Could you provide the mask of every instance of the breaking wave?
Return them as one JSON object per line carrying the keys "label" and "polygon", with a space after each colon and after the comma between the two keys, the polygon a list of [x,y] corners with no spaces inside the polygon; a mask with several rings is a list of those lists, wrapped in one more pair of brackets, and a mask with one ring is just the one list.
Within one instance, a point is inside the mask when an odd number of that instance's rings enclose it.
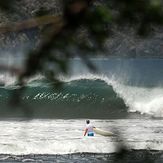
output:
{"label": "breaking wave", "polygon": [[[68,112],[67,118],[77,117],[81,117],[104,118],[115,118],[117,114],[118,114],[124,117],[125,116],[132,112],[138,112],[141,114],[145,114],[150,115],[156,117],[163,117],[163,87],[142,87],[125,85],[124,83],[119,80],[116,80],[114,76],[111,76],[87,74],[88,75],[81,75],[77,76],[67,77],[60,76],[60,80],[64,83],[61,89],[57,90],[53,87],[56,83],[51,83],[44,77],[40,75],[36,76],[28,81],[26,86],[26,90],[22,97],[22,100],[36,107],[40,105],[44,107],[48,105],[49,106],[57,108],[55,111],[46,111],[54,114],[58,117],[63,116],[64,111]],[[8,99],[11,93],[17,88],[13,85],[6,85],[1,87],[0,100],[1,103],[4,103],[5,99]]]}

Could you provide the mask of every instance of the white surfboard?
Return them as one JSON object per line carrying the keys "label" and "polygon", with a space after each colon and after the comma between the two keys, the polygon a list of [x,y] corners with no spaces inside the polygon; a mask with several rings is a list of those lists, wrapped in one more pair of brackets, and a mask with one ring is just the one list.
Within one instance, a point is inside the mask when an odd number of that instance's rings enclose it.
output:
{"label": "white surfboard", "polygon": [[97,134],[104,136],[115,136],[115,134],[111,132],[99,129],[100,128],[93,128],[94,132]]}

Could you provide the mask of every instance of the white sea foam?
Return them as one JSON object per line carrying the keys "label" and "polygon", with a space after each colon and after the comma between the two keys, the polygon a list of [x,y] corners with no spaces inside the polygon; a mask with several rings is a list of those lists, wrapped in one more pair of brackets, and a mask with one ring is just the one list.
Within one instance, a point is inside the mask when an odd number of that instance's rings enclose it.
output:
{"label": "white sea foam", "polygon": [[[85,124],[85,120],[65,120],[60,119],[56,120],[43,120],[21,121],[0,121],[0,154],[14,154],[18,155],[23,154],[63,154],[83,152],[100,153],[111,153],[116,151],[117,146],[119,146],[122,141],[115,137],[107,137],[96,135],[93,137],[84,137],[83,135]],[[157,120],[153,121],[151,120],[129,119],[124,120],[91,120],[91,123],[95,126],[102,129],[110,131],[118,130],[121,136],[125,142],[130,148],[137,149],[145,149],[149,148],[152,149],[163,150],[163,145],[162,141],[163,137],[162,132],[163,124],[162,120]]]}
{"label": "white sea foam", "polygon": [[[34,120],[29,122],[11,121],[0,121],[0,127],[1,131],[0,136],[0,153],[11,154],[32,154],[30,153],[39,154],[63,154],[81,152],[90,152],[105,153],[113,150],[108,146],[104,146],[108,139],[108,138],[101,137],[97,136],[92,138],[87,137],[83,137],[83,132],[84,128],[85,120],[72,120],[74,121],[68,120]],[[97,122],[96,125],[100,123]]]}
{"label": "white sea foam", "polygon": [[[2,87],[7,88],[16,89],[14,88],[19,88],[18,86],[16,87],[17,81],[17,77],[16,75],[12,75],[9,73],[2,73],[4,74],[0,74],[0,85],[1,83]],[[40,82],[42,79],[46,79],[45,78],[44,76],[39,74],[40,75],[36,75],[29,78],[25,81],[28,86],[34,87],[42,85],[42,83]]]}

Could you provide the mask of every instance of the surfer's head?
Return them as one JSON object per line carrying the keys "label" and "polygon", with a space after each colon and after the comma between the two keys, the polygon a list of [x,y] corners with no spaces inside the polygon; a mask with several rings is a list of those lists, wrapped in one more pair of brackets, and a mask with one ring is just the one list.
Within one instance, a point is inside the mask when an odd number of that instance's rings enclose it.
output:
{"label": "surfer's head", "polygon": [[86,120],[86,124],[89,124],[90,122],[90,120]]}

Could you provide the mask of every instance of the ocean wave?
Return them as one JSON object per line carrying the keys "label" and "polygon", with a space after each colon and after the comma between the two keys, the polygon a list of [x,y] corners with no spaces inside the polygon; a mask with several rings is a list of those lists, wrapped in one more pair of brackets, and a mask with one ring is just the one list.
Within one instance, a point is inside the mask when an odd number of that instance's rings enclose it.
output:
{"label": "ocean wave", "polygon": [[147,114],[151,115],[155,117],[163,117],[163,88],[161,87],[140,87],[124,85],[121,81],[114,78],[114,76],[111,76],[110,78],[106,76],[90,75],[83,75],[81,76],[77,76],[69,78],[64,78],[63,82],[64,81],[69,81],[69,82],[87,79],[88,80],[100,80],[105,82],[108,86],[112,86],[113,90],[117,95],[118,97],[122,98],[127,107],[129,112],[138,112],[142,114]]}
{"label": "ocean wave", "polygon": [[[109,111],[114,112],[113,110],[119,110],[123,112],[124,108],[129,112],[138,112],[141,114],[147,114],[156,117],[163,117],[163,87],[145,87],[133,86],[125,85],[122,79],[118,79],[113,75],[108,76],[104,75],[100,75],[87,73],[88,74],[69,76],[70,77],[61,76],[57,77],[63,82],[63,88],[59,90],[54,89],[53,86],[56,84],[50,82],[42,75],[38,75],[34,77],[27,80],[26,83],[26,91],[22,99],[27,101],[41,103],[39,102],[49,103],[49,102],[59,106],[65,107],[67,105],[69,108],[74,107],[83,108],[86,106],[91,110],[96,107],[103,108],[108,108]],[[9,84],[1,88],[2,92],[5,90],[18,88],[13,84],[9,85]],[[7,94],[5,93],[1,93],[1,98]]]}

